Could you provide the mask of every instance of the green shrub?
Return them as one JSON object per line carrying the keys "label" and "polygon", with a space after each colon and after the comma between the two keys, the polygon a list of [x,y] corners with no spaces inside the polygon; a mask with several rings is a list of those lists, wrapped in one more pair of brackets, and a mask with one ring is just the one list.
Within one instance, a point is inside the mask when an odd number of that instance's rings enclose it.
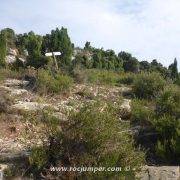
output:
{"label": "green shrub", "polygon": [[86,83],[87,81],[87,74],[85,70],[78,66],[79,67],[74,68],[73,71],[73,76],[76,82],[79,83]]}
{"label": "green shrub", "polygon": [[0,70],[0,81],[1,81],[7,78],[20,79],[23,77],[24,72],[25,71],[21,69],[17,71],[16,70],[12,70],[7,68],[8,69],[2,68]]}
{"label": "green shrub", "polygon": [[76,67],[73,71],[73,75],[75,79],[76,82],[81,83],[90,83],[104,85],[114,85],[125,84],[129,85],[133,83],[135,74],[131,73],[127,73],[119,74],[115,72],[106,70],[90,69],[86,69],[86,70]]}
{"label": "green shrub", "polygon": [[31,150],[31,154],[29,158],[29,162],[32,167],[33,165],[33,169],[38,170],[39,170],[45,166],[48,161],[47,156],[47,150],[43,147],[33,147]]}
{"label": "green shrub", "polygon": [[156,73],[140,73],[142,74],[138,74],[135,79],[133,85],[133,91],[136,97],[141,98],[147,99],[151,99],[157,97],[164,88],[166,83],[164,79],[162,78],[160,74]]}
{"label": "green shrub", "polygon": [[[73,113],[70,117],[68,124],[63,128],[62,141],[62,153],[65,160],[69,155],[69,166],[98,166],[113,167],[120,166],[123,168],[127,166],[135,167],[137,168],[143,161],[143,153],[136,151],[133,145],[133,141],[132,137],[128,134],[128,128],[121,124],[115,114],[113,109],[110,105],[105,106],[104,103],[97,102],[97,103],[88,104],[84,107],[77,113]],[[95,176],[100,178],[107,177],[117,177],[122,175],[121,172],[98,172]],[[85,178],[91,177],[95,177],[93,173],[89,172],[90,173],[86,172],[81,176]],[[66,161],[61,163],[67,163]]]}
{"label": "green shrub", "polygon": [[87,81],[91,83],[105,85],[115,85],[117,82],[118,78],[118,74],[115,73],[115,72],[104,70],[100,70],[90,69],[92,70],[88,70],[86,71],[87,75]]}
{"label": "green shrub", "polygon": [[27,58],[27,62],[26,65],[29,66],[36,68],[42,68],[46,66],[51,60],[52,62],[52,59],[48,57],[43,56],[39,56],[31,57],[30,56]]}
{"label": "green shrub", "polygon": [[156,112],[158,116],[160,116],[166,114],[172,116],[176,118],[180,117],[180,88],[178,86],[172,85],[173,86],[168,86],[162,93],[160,97],[158,98],[156,106]]}
{"label": "green shrub", "polygon": [[166,115],[163,116],[155,119],[153,123],[156,130],[159,134],[159,139],[156,145],[156,154],[165,160],[169,162],[179,162],[180,158],[180,140],[179,142],[180,136],[180,119],[174,119],[173,117]]}
{"label": "green shrub", "polygon": [[122,73],[124,74],[120,74],[119,77],[118,83],[123,84],[129,85],[133,84],[134,80],[134,78],[136,75],[137,74],[129,73]]}
{"label": "green shrub", "polygon": [[[90,103],[86,105],[78,112],[72,112],[70,115],[69,120],[61,125],[62,129],[56,134],[54,136],[49,143],[49,147],[43,149],[47,149],[46,155],[49,157],[45,158],[37,158],[37,162],[35,158],[33,158],[35,162],[31,164],[36,164],[36,167],[40,167],[48,159],[48,165],[58,166],[59,164],[64,167],[122,167],[122,172],[112,172],[105,171],[93,173],[94,172],[84,172],[80,173],[76,172],[63,172],[55,175],[56,178],[60,178],[69,179],[70,177],[73,179],[79,178],[82,179],[94,179],[98,178],[101,179],[106,178],[110,179],[117,178],[131,174],[133,177],[134,173],[132,168],[136,168],[136,171],[144,162],[144,153],[135,148],[134,145],[132,136],[129,133],[129,125],[121,124],[116,116],[116,113],[112,105],[110,105],[103,103],[98,102],[96,103]],[[131,169],[128,173],[124,171],[126,166],[131,167]],[[40,153],[34,153],[38,155]],[[36,162],[39,164],[34,163]]]}
{"label": "green shrub", "polygon": [[175,85],[176,83],[179,87],[180,86],[180,73],[176,81],[175,80]]}
{"label": "green shrub", "polygon": [[154,127],[158,133],[159,134],[158,139],[158,141],[156,145],[156,154],[164,160],[168,162],[176,162],[180,161],[179,156],[180,158],[180,140],[179,142],[180,136],[180,89],[178,86],[172,85],[167,87],[166,87],[159,98],[157,99],[155,113],[156,111],[156,117],[153,122]]}
{"label": "green shrub", "polygon": [[69,91],[71,86],[72,86],[73,81],[69,76],[60,74],[55,74],[54,76],[48,71],[42,69],[38,71],[37,84],[37,91],[41,94],[53,93],[57,93]]}
{"label": "green shrub", "polygon": [[[73,70],[73,75],[75,79],[76,82],[81,83],[90,83],[102,85],[118,85],[120,81],[119,78],[120,77],[118,73],[111,71],[106,70],[90,69],[86,69],[78,68],[78,67]],[[123,77],[124,79],[124,74]],[[125,83],[125,80],[124,81]]]}
{"label": "green shrub", "polygon": [[132,101],[132,110],[131,121],[136,124],[143,125],[141,126],[146,125],[150,125],[152,124],[152,120],[154,115],[154,113],[151,107],[150,108],[148,102],[146,102],[143,100],[136,99]]}

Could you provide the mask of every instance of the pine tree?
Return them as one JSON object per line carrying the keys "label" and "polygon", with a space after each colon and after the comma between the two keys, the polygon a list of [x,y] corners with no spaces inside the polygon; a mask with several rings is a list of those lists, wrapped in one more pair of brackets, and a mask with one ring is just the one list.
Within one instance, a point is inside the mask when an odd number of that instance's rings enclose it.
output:
{"label": "pine tree", "polygon": [[31,31],[31,32],[28,33],[26,48],[27,48],[30,58],[31,57],[35,58],[41,56],[41,52],[42,40],[41,36],[35,35],[35,33]]}
{"label": "pine tree", "polygon": [[51,31],[51,34],[47,34],[43,37],[42,48],[42,53],[44,54],[47,52],[52,52],[59,51],[61,52],[61,56],[57,57],[58,66],[63,66],[61,67],[65,68],[69,67],[68,68],[72,65],[72,61],[73,47],[75,45],[72,44],[66,28],[62,27],[61,29],[57,28],[56,29]]}
{"label": "pine tree", "polygon": [[6,43],[6,38],[4,34],[0,33],[0,67],[5,66],[6,51],[7,48]]}
{"label": "pine tree", "polygon": [[170,75],[172,79],[176,80],[178,77],[178,71],[177,64],[177,60],[175,57],[174,62],[175,63],[172,63],[169,67]]}

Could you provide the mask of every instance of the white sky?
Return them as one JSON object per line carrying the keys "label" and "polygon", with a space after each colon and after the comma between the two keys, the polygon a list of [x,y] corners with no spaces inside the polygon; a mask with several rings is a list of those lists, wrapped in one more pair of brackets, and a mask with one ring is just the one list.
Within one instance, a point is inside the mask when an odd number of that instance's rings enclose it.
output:
{"label": "white sky", "polygon": [[140,60],[149,60],[156,59],[166,66],[173,62],[174,58],[177,57],[180,69],[180,19],[180,0],[44,0],[33,0],[29,1],[21,0],[0,0],[0,29],[7,27],[13,28],[18,33],[23,33],[31,30],[41,34],[49,33],[54,28],[63,26],[68,28],[69,34],[76,46],[84,46],[85,41],[90,41],[93,46],[106,49],[114,49],[117,53],[122,50],[130,52]]}

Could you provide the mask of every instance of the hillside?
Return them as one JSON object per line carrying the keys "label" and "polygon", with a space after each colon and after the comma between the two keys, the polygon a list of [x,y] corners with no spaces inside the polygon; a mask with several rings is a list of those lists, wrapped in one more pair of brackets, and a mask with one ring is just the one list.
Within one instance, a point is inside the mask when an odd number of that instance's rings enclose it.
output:
{"label": "hillside", "polygon": [[[177,59],[167,68],[155,60],[150,63],[146,61],[140,61],[127,52],[121,52],[117,55],[111,50],[96,49],[87,42],[84,48],[76,48],[71,42],[66,28],[53,30],[49,35],[41,36],[31,32],[27,34],[16,34],[10,29],[3,29],[0,34],[0,151],[0,171],[5,178],[36,179],[122,179],[156,179],[173,179],[178,180],[179,176],[180,146],[179,136],[180,126],[180,91],[179,82],[180,78],[177,68]],[[46,57],[45,52],[61,51],[61,56],[54,57]],[[92,170],[79,172],[77,167],[95,167],[96,171]],[[75,168],[74,170],[59,170],[58,167]]]}

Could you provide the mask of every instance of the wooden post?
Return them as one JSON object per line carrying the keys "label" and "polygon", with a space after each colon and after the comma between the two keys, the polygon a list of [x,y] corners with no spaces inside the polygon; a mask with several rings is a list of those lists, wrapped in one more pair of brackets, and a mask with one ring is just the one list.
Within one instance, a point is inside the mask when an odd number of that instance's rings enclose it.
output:
{"label": "wooden post", "polygon": [[54,60],[54,65],[55,63],[56,70],[58,70],[58,65],[57,60],[54,54],[54,52],[52,52]]}

